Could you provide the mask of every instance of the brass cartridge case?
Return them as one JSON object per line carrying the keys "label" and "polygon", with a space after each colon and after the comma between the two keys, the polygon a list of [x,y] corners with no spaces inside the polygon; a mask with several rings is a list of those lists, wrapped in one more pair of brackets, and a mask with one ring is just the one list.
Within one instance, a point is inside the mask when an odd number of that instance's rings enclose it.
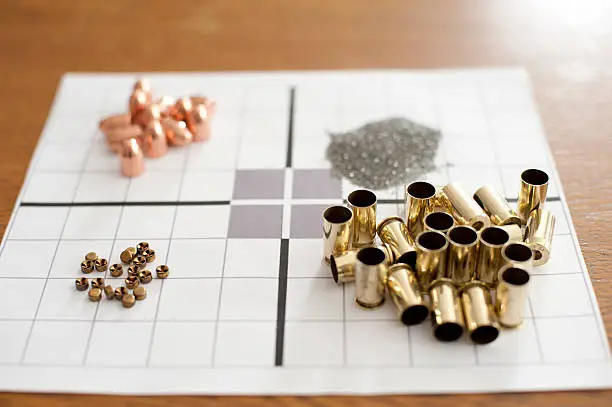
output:
{"label": "brass cartridge case", "polygon": [[362,189],[351,192],[348,196],[348,206],[353,212],[353,229],[352,246],[358,248],[373,245],[376,234],[376,209],[377,197],[372,191]]}
{"label": "brass cartridge case", "polygon": [[377,248],[369,247],[360,249],[357,254],[357,261],[355,271],[355,299],[357,304],[361,307],[370,309],[379,307],[385,302],[385,286],[387,274],[387,267],[384,252]]}
{"label": "brass cartridge case", "polygon": [[533,267],[533,252],[529,246],[522,242],[511,242],[506,243],[502,249],[502,255],[503,261],[502,268],[512,266],[522,267],[529,270]]}
{"label": "brass cartridge case", "polygon": [[387,279],[387,288],[390,296],[398,311],[398,315],[401,321],[406,325],[415,325],[424,321],[428,317],[429,310],[425,302],[415,274],[407,264],[399,263],[388,268]]}
{"label": "brass cartridge case", "polygon": [[[335,255],[333,253],[330,257],[330,266],[333,278],[336,283],[346,283],[355,281],[355,270],[357,258],[357,254],[360,249],[352,249],[345,252],[339,253]],[[375,246],[385,254],[385,262],[388,267],[393,263],[393,252],[384,244],[380,246]]]}
{"label": "brass cartridge case", "polygon": [[475,280],[465,285],[461,290],[460,296],[463,308],[466,327],[472,341],[477,344],[487,344],[493,342],[499,335],[499,328],[493,306],[490,292],[488,286],[479,281]]}
{"label": "brass cartridge case", "polygon": [[474,277],[476,266],[478,250],[478,235],[475,229],[469,226],[461,225],[450,229],[448,233],[448,239],[449,243],[446,276],[452,280],[455,284],[460,285],[468,282]]}
{"label": "brass cartridge case", "polygon": [[495,226],[504,230],[508,233],[509,237],[509,241],[523,241],[524,237],[523,236],[523,231],[521,227],[521,226],[513,224],[507,224],[509,225],[505,225]]}
{"label": "brass cartridge case", "polygon": [[355,281],[355,271],[358,248],[340,253],[330,255],[330,265],[332,276],[337,284]]}
{"label": "brass cartridge case", "polygon": [[552,247],[552,242],[555,224],[555,216],[548,210],[541,208],[531,212],[528,219],[525,234],[525,242],[532,250],[534,254],[533,265],[537,266],[545,264],[549,260]]}
{"label": "brass cartridge case", "polygon": [[424,226],[425,230],[429,230],[436,231],[446,234],[450,228],[451,228],[455,225],[455,221],[453,217],[449,214],[445,212],[436,211],[430,213],[425,217],[424,222]]}
{"label": "brass cartridge case", "polygon": [[408,264],[413,268],[416,264],[416,252],[410,241],[407,228],[403,220],[399,217],[396,216],[383,219],[378,226],[377,233],[381,241],[393,252],[394,262],[400,262]]}
{"label": "brass cartridge case", "polygon": [[505,269],[500,274],[496,292],[495,310],[501,325],[508,328],[512,328],[517,327],[523,323],[528,294],[528,288],[530,277],[528,270],[519,266],[514,266]]}
{"label": "brass cartridge case", "polygon": [[424,231],[417,236],[416,245],[417,255],[415,271],[419,283],[422,289],[426,289],[434,280],[445,277],[447,261],[447,255],[448,241],[445,235],[436,231]]}
{"label": "brass cartridge case", "polygon": [[465,191],[459,183],[450,183],[442,188],[443,194],[441,199],[455,219],[458,224],[471,226],[477,231],[490,225],[490,220],[483,210]]}
{"label": "brass cartridge case", "polygon": [[383,244],[375,246],[376,247],[384,252],[386,264],[389,266],[393,264],[395,260],[394,259],[394,255],[392,251],[389,247],[389,246],[383,243]]}
{"label": "brass cartridge case", "polygon": [[491,226],[482,230],[479,234],[478,241],[478,253],[475,276],[477,279],[491,287],[497,282],[497,275],[500,268],[504,263],[502,256],[502,249],[505,244],[510,241],[510,237],[504,229],[495,226]]}
{"label": "brass cartridge case", "polygon": [[338,254],[350,250],[353,234],[353,214],[351,210],[343,206],[330,206],[323,213],[324,250],[324,260],[329,263],[331,254]]}
{"label": "brass cartridge case", "polygon": [[547,193],[549,178],[547,173],[538,169],[526,169],[521,175],[521,185],[518,196],[517,211],[519,217],[523,225],[526,225],[530,212],[539,208],[544,205]]}
{"label": "brass cartridge case", "polygon": [[424,219],[426,215],[433,211],[436,201],[436,187],[428,182],[420,181],[416,181],[406,186],[405,191],[405,217],[409,235],[414,243],[417,235],[423,231],[424,227]]}
{"label": "brass cartridge case", "polygon": [[431,317],[434,336],[439,340],[445,342],[455,341],[460,338],[464,330],[464,323],[463,312],[460,300],[458,296],[457,290],[451,280],[443,278],[433,282],[429,289],[429,293],[431,304]]}
{"label": "brass cartridge case", "polygon": [[144,129],[153,121],[157,121],[161,120],[161,111],[159,106],[154,104],[150,104],[145,107],[137,113],[131,117],[131,123],[139,126]]}
{"label": "brass cartridge case", "polygon": [[512,224],[521,225],[521,221],[517,214],[502,195],[492,187],[484,185],[477,190],[476,191],[473,196],[474,199],[490,218],[492,224],[497,225],[503,225]]}

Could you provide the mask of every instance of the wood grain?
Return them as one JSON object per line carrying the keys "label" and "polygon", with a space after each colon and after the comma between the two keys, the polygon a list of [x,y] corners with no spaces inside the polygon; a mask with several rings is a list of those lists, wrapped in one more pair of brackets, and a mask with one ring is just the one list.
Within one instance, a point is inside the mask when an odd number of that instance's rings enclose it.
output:
{"label": "wood grain", "polygon": [[[336,0],[184,1],[40,0],[20,1],[4,0],[0,4],[0,224],[6,225],[61,74],[67,71],[130,71],[421,68],[504,65],[524,65],[531,74],[543,122],[550,141],[607,328],[608,337],[612,339],[612,236],[609,232],[612,221],[611,191],[612,151],[612,3],[603,1],[542,1],[460,0],[448,1]],[[387,407],[411,404],[426,406],[470,406],[569,405],[609,406],[612,402],[612,391],[491,395],[365,397],[136,397],[0,394],[0,406],[40,407],[45,406],[136,406],[288,406],[297,407],[382,406]],[[129,378],[90,377],[83,380],[125,380]]]}

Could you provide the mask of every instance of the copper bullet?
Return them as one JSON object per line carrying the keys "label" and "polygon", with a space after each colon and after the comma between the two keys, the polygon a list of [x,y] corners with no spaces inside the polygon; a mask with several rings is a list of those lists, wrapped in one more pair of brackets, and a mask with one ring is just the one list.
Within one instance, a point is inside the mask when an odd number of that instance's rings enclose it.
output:
{"label": "copper bullet", "polygon": [[139,78],[135,83],[133,87],[133,91],[142,91],[150,95],[152,91],[152,88],[150,82],[147,78]]}
{"label": "copper bullet", "polygon": [[181,98],[177,100],[175,104],[169,110],[169,114],[171,118],[177,121],[185,121],[189,120],[189,118],[194,106],[190,98],[184,97],[186,98]]}
{"label": "copper bullet", "polygon": [[111,130],[105,133],[106,139],[108,144],[120,142],[134,138],[140,137],[143,133],[142,129],[136,125],[129,124],[126,126],[118,127]]}
{"label": "copper bullet", "polygon": [[154,104],[147,105],[147,106],[133,115],[132,114],[131,123],[139,126],[144,129],[153,121],[157,121],[161,119],[161,112],[160,107]]}
{"label": "copper bullet", "polygon": [[140,112],[145,109],[148,104],[150,104],[151,100],[150,94],[148,94],[141,90],[135,90],[131,95],[129,101],[128,106],[131,117],[133,117]]}
{"label": "copper bullet", "polygon": [[162,117],[168,117],[170,113],[170,109],[175,105],[176,101],[174,97],[166,95],[165,95],[160,98],[158,98],[155,102],[155,104],[159,106]]}
{"label": "copper bullet", "polygon": [[211,120],[216,111],[216,102],[215,102],[210,99],[206,97],[198,96],[192,96],[190,98],[193,105],[194,106],[200,105],[204,105],[206,107],[208,114],[208,115]]}
{"label": "copper bullet", "polygon": [[157,158],[166,154],[168,148],[166,136],[164,129],[159,120],[150,122],[144,132],[142,139],[142,149],[145,156],[151,158]]}
{"label": "copper bullet", "polygon": [[193,141],[193,136],[191,132],[186,128],[186,123],[182,121],[178,121],[171,119],[163,119],[162,124],[168,144],[174,146],[183,146],[188,144]]}
{"label": "copper bullet", "polygon": [[130,139],[129,141],[124,143],[123,149],[121,153],[121,171],[124,176],[129,177],[136,177],[140,175],[144,172],[144,156],[141,148],[138,144],[135,139]]}
{"label": "copper bullet", "polygon": [[114,114],[106,117],[99,121],[99,129],[105,134],[117,128],[125,127],[130,125],[131,121],[131,115],[127,114]]}
{"label": "copper bullet", "polygon": [[188,128],[194,137],[194,141],[199,142],[208,140],[210,137],[210,117],[207,109],[204,105],[200,104],[193,107],[192,111],[188,118],[186,122]]}

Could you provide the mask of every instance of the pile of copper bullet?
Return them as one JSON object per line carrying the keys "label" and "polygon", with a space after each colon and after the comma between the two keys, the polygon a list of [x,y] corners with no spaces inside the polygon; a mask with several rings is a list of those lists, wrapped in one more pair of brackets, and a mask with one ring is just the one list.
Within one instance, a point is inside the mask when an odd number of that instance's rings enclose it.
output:
{"label": "pile of copper bullet", "polygon": [[549,261],[555,222],[555,216],[545,208],[549,176],[539,169],[529,169],[522,172],[517,207],[513,208],[502,195],[490,186],[481,186],[471,197],[457,182],[438,187],[424,181],[413,182],[405,187],[405,217],[388,217],[377,225],[375,193],[367,190],[357,190],[348,195],[347,206],[331,206],[323,212],[324,246],[324,260],[330,265],[332,276],[337,283],[355,282],[355,301],[361,308],[372,309],[381,306],[388,295],[397,309],[399,320],[407,325],[419,324],[431,315],[434,337],[441,341],[456,341],[466,330],[473,343],[484,344],[494,341],[499,336],[500,328],[516,328],[523,322],[530,276],[533,268]]}
{"label": "pile of copper bullet", "polygon": [[102,119],[98,126],[105,136],[109,149],[120,157],[121,173],[127,177],[137,177],[145,171],[145,158],[158,158],[163,156],[167,153],[169,146],[184,146],[194,142],[200,142],[210,139],[210,124],[216,108],[216,103],[207,98],[199,96],[183,97],[176,100],[169,96],[163,96],[153,101],[151,85],[147,79],[139,79],[134,85],[128,104],[129,112],[124,114],[115,114]]}
{"label": "pile of copper bullet", "polygon": [[[79,292],[88,290],[88,297],[91,302],[101,301],[103,293],[110,300],[114,299],[120,300],[124,308],[132,308],[137,301],[144,300],[147,295],[147,291],[141,284],[147,284],[151,282],[153,277],[151,271],[146,269],[146,264],[155,260],[155,252],[147,242],[141,242],[135,247],[128,247],[120,255],[121,262],[108,266],[108,260],[101,258],[94,252],[87,253],[80,266],[82,274],[90,274],[95,271],[104,273],[108,269],[112,277],[122,277],[124,269],[123,264],[127,266],[127,276],[124,281],[126,285],[114,288],[106,283],[104,277],[91,278],[91,289],[88,277],[80,277],[75,280],[75,287]],[[157,277],[164,280],[169,274],[169,268],[165,265],[159,265],[156,270]]]}

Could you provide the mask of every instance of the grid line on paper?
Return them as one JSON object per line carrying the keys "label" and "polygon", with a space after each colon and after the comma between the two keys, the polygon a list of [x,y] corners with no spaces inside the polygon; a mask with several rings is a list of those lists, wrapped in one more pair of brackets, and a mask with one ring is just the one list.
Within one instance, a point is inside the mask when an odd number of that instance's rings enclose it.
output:
{"label": "grid line on paper", "polygon": [[[85,365],[87,360],[88,352],[89,352],[96,322],[100,306],[100,300],[95,305],[95,309],[93,319],[91,324],[85,349],[83,357],[82,364]],[[120,227],[121,221],[123,214],[125,208],[121,207],[118,217],[117,226],[116,224],[113,241],[109,258],[109,268],[110,266],[110,259],[112,258],[113,252],[115,248],[115,243],[117,239],[117,235]],[[109,272],[108,267],[104,274],[105,280]],[[127,194],[127,188],[126,190],[126,196]],[[102,294],[104,297],[104,292]]]}
{"label": "grid line on paper", "polygon": [[[68,208],[58,237],[57,242],[49,267],[40,295],[28,334],[26,338],[24,347],[20,359],[20,364],[23,365],[25,360],[35,326],[45,293],[50,277],[51,272],[61,243],[63,234],[71,214],[71,208]],[[86,161],[83,160],[81,168],[78,174],[77,183],[72,195],[72,201],[75,198],[77,193],[79,184],[85,171]],[[86,155],[87,156],[93,147],[93,141],[91,141],[88,149]],[[7,237],[11,231],[8,230],[4,233]],[[31,175],[29,175],[27,180],[31,179]],[[3,253],[5,245],[3,245],[2,251]],[[24,188],[28,188],[27,184]],[[13,226],[11,223],[11,230]]]}
{"label": "grid line on paper", "polygon": [[[500,162],[499,155],[495,146],[493,138],[491,134],[491,125],[489,117],[489,112],[484,99],[482,90],[480,86],[477,86],[477,96],[479,105],[484,114],[483,115],[485,119],[486,131],[487,137],[491,143],[494,159],[495,157],[495,162]],[[534,317],[533,322],[536,339],[540,360],[543,360],[543,355],[544,355],[542,347],[541,340],[537,326],[535,315],[533,311],[533,307],[530,298],[528,298],[528,304],[531,313]],[[503,176],[501,166],[497,165],[497,173],[500,180],[503,180]],[[479,355],[475,348],[474,348],[476,364],[479,364]],[[510,203],[518,202],[518,197],[513,199],[506,199]]]}
{"label": "grid line on paper", "polygon": [[286,161],[285,168],[292,168],[293,158],[293,144],[294,126],[295,104],[295,94],[296,90],[295,86],[290,88],[289,102],[289,106],[288,115],[289,113],[288,122],[287,150]]}
{"label": "grid line on paper", "polygon": [[[460,367],[468,367],[474,369],[496,367],[507,367],[515,369],[519,367],[563,366],[578,366],[587,363],[594,365],[601,364],[602,360],[592,360],[590,361],[571,361],[551,362],[545,363],[539,362],[517,363],[490,363],[486,365],[475,366],[463,365]],[[149,370],[172,371],[175,369],[180,369],[197,370],[211,367],[208,365],[165,365],[163,366],[152,366],[145,368]],[[434,369],[439,370],[448,369],[450,366],[443,366],[435,364],[422,364],[417,366],[410,366],[411,369],[418,370],[429,370]],[[27,363],[28,368],[29,367],[75,368],[75,365],[63,364]],[[263,369],[273,369],[276,367],[255,367],[251,365],[239,365],[241,364],[224,367],[215,367],[215,369],[222,369],[231,370],[236,368]],[[308,372],[312,372],[313,366],[296,364],[291,366],[291,370],[302,369]],[[139,370],[143,370],[143,366],[139,365],[123,365],[120,369]],[[92,366],[98,369],[106,369],[117,370],[116,366],[97,364]],[[331,370],[342,372],[345,368],[341,366],[329,366],[325,368]],[[16,363],[4,362],[0,362],[1,367],[21,366]],[[367,366],[371,368],[389,368],[389,366],[384,364]]]}
{"label": "grid line on paper", "polygon": [[[215,322],[217,318],[187,319],[158,318],[158,322],[175,322],[180,323],[203,322]],[[590,318],[594,317],[593,314],[579,314],[570,316],[544,316],[536,317],[540,320],[573,319]],[[81,318],[54,318],[52,319],[39,319],[42,321],[65,322],[91,322],[91,319]],[[126,323],[137,322],[152,322],[152,319],[104,319],[104,322]],[[366,318],[352,318],[350,322],[373,322],[371,321],[386,322],[397,321],[397,318],[379,318],[374,320]],[[308,318],[306,319],[295,319],[291,322],[342,322],[342,319],[335,320],[314,318]],[[0,322],[27,322],[32,321],[32,318],[0,318]],[[252,319],[232,319],[231,322],[252,322]],[[276,322],[277,318],[271,318],[258,320],[258,322]],[[526,315],[525,320],[533,320],[534,318]]]}
{"label": "grid line on paper", "polygon": [[274,366],[283,366],[285,336],[286,314],[287,288],[288,273],[289,251],[289,239],[281,239],[278,285],[277,304],[276,337]]}
{"label": "grid line on paper", "polygon": [[[66,199],[66,202],[37,202],[36,200],[43,201],[46,196],[40,193],[31,196],[29,193],[27,196],[37,197],[33,201],[18,202],[17,207],[30,207],[29,212],[36,214],[37,211],[45,211],[45,207],[67,208],[62,210],[56,210],[65,214],[66,217],[59,238],[56,239],[23,238],[29,236],[29,234],[14,234],[18,237],[14,239],[9,237],[9,231],[6,232],[5,244],[7,241],[19,241],[16,245],[27,245],[24,241],[32,241],[32,242],[43,241],[49,242],[42,245],[50,247],[45,258],[52,258],[46,277],[29,277],[30,274],[23,273],[25,275],[19,278],[25,280],[41,280],[36,284],[42,285],[42,280],[45,280],[45,285],[41,293],[34,318],[25,318],[25,319],[0,318],[0,321],[18,321],[19,325],[23,325],[23,337],[26,335],[28,323],[30,323],[27,340],[23,349],[20,362],[22,365],[24,360],[33,362],[27,363],[27,366],[65,367],[70,374],[70,369],[75,367],[67,360],[54,360],[48,363],[45,362],[48,359],[44,358],[42,359],[33,358],[31,351],[27,348],[34,349],[35,342],[38,345],[39,334],[38,327],[33,332],[34,326],[38,321],[56,321],[56,322],[70,323],[78,322],[80,327],[83,328],[83,340],[88,329],[90,329],[83,360],[87,368],[108,369],[117,369],[117,367],[103,365],[104,361],[97,362],[88,357],[90,349],[97,341],[100,325],[97,332],[94,332],[94,325],[97,324],[97,319],[104,320],[105,323],[111,323],[116,325],[109,325],[120,329],[124,323],[148,323],[148,330],[150,330],[149,346],[147,350],[145,345],[143,351],[143,357],[146,356],[146,363],[144,365],[136,366],[139,362],[128,361],[129,365],[120,367],[131,373],[140,369],[149,369],[150,372],[168,372],[168,375],[171,375],[172,369],[183,369],[195,372],[215,372],[216,368],[219,372],[231,372],[231,369],[245,369],[258,372],[258,369],[264,372],[279,371],[278,369],[288,364],[291,364],[291,369],[286,369],[281,373],[290,375],[296,372],[292,372],[293,369],[299,371],[299,374],[307,374],[310,369],[325,369],[332,372],[342,372],[342,369],[352,368],[353,364],[351,361],[354,361],[353,348],[346,345],[353,345],[353,339],[356,339],[350,335],[353,332],[352,328],[358,328],[363,331],[364,324],[374,321],[391,325],[391,321],[397,322],[397,319],[385,314],[379,318],[375,316],[374,318],[366,316],[361,317],[357,315],[355,319],[345,300],[350,287],[342,286],[342,292],[336,294],[342,298],[342,311],[335,309],[331,319],[324,317],[329,314],[312,314],[316,318],[294,313],[294,308],[298,302],[293,302],[295,298],[292,298],[297,293],[293,292],[293,288],[287,286],[293,282],[289,280],[299,280],[296,286],[304,285],[306,279],[315,280],[317,286],[323,286],[324,280],[330,280],[330,277],[321,275],[306,275],[306,269],[297,267],[295,271],[296,275],[301,273],[305,275],[293,276],[293,270],[287,269],[294,264],[294,259],[289,259],[289,248],[293,251],[294,238],[291,235],[291,224],[292,205],[302,204],[302,205],[326,205],[329,202],[335,204],[343,201],[341,197],[336,200],[292,198],[293,163],[299,161],[299,151],[294,151],[296,143],[300,144],[300,135],[305,134],[304,132],[301,132],[301,121],[294,119],[301,114],[302,104],[300,106],[294,105],[296,103],[296,95],[302,96],[302,87],[299,87],[300,93],[297,93],[297,86],[301,86],[299,80],[294,81],[279,92],[271,92],[278,97],[284,89],[288,89],[289,95],[289,105],[286,104],[287,97],[283,97],[283,104],[277,103],[280,99],[266,99],[266,101],[271,101],[274,106],[274,112],[267,112],[280,116],[286,114],[287,108],[289,115],[289,125],[287,129],[287,148],[286,151],[275,150],[276,158],[285,158],[283,171],[285,172],[285,192],[282,199],[230,199],[229,200],[201,200],[201,201],[183,202],[180,199],[181,189],[184,189],[185,174],[189,174],[189,171],[210,171],[190,169],[189,158],[192,151],[190,150],[180,159],[185,161],[180,166],[180,162],[175,162],[173,169],[161,169],[160,171],[175,172],[166,178],[172,179],[173,185],[176,187],[180,175],[176,172],[181,171],[180,186],[177,189],[179,198],[174,202],[174,195],[165,194],[165,197],[169,198],[167,201],[148,201],[151,198],[143,196],[141,201],[126,202],[125,200],[114,202],[104,200],[104,198],[100,202],[73,202],[79,199],[80,193],[77,195],[78,188],[82,179],[80,177],[72,200]],[[165,218],[167,221],[165,224],[166,229],[170,226],[170,219],[172,219],[172,225],[167,245],[168,249],[166,254],[167,259],[171,251],[178,247],[181,241],[191,240],[203,241],[203,244],[208,245],[207,239],[219,240],[219,245],[210,245],[211,247],[218,247],[218,250],[214,253],[218,262],[223,265],[221,270],[220,284],[218,293],[216,287],[210,295],[218,295],[217,316],[214,313],[199,314],[199,312],[192,315],[190,319],[180,319],[180,316],[176,317],[174,315],[165,314],[165,305],[160,305],[162,298],[165,298],[164,295],[169,296],[171,287],[170,282],[160,282],[155,311],[145,314],[140,319],[120,320],[120,316],[114,318],[111,314],[109,319],[102,318],[102,314],[105,311],[101,303],[95,304],[95,312],[93,313],[93,320],[90,318],[88,320],[86,313],[76,315],[78,319],[70,319],[71,314],[58,314],[58,317],[62,317],[63,319],[54,319],[52,314],[45,312],[45,307],[48,302],[47,299],[43,297],[47,288],[47,281],[51,287],[54,280],[67,280],[73,277],[54,276],[53,264],[61,261],[63,256],[63,242],[69,242],[69,244],[79,240],[90,241],[100,241],[105,245],[112,241],[111,257],[118,249],[115,244],[118,236],[122,234],[121,226],[121,219],[124,213],[124,207],[164,207],[165,206],[174,208],[173,218],[170,217],[172,210],[170,208],[159,208],[160,211],[163,210],[168,215]],[[226,236],[206,237],[174,237],[175,224],[178,233],[180,219],[177,220],[177,216],[182,216],[181,207],[194,207],[230,206],[230,219],[231,219],[231,206],[241,206],[282,205],[282,232],[280,237],[280,261],[278,265],[279,268],[278,276],[257,275],[257,276],[243,276],[227,277],[225,272],[225,265],[228,256],[232,255],[227,253],[228,250],[228,241],[231,235],[228,229]],[[571,324],[573,318],[593,317],[598,327],[597,334],[600,336],[596,340],[593,335],[596,333],[595,330],[587,338],[593,345],[598,345],[597,340],[601,340],[605,349],[608,350],[607,359],[609,359],[609,349],[607,343],[604,339],[606,335],[601,333],[601,321],[597,306],[592,293],[592,287],[589,286],[588,273],[581,259],[580,248],[575,238],[575,233],[569,220],[570,215],[561,192],[559,196],[548,197],[547,202],[563,202],[563,215],[559,214],[559,219],[564,216],[569,227],[566,235],[572,235],[572,244],[574,244],[574,251],[568,248],[568,256],[577,256],[580,267],[569,267],[569,273],[546,273],[546,276],[564,275],[563,276],[572,275],[575,279],[577,273],[581,273],[587,288],[592,311],[596,314],[582,314],[588,312],[589,308],[585,298],[583,303],[585,306],[580,309],[581,315],[558,315],[558,312],[554,315],[539,316],[537,318],[532,315],[534,306],[537,312],[539,303],[535,300],[533,305],[530,298],[529,306],[532,314],[527,317],[527,322],[531,319],[534,321],[534,327],[530,329],[529,345],[531,348],[530,357],[528,362],[526,359],[515,360],[508,359],[497,360],[491,357],[491,353],[479,352],[488,348],[478,348],[472,345],[475,352],[474,360],[462,366],[454,366],[452,362],[444,362],[443,360],[423,358],[419,355],[418,346],[423,339],[420,335],[425,334],[419,330],[407,329],[406,335],[399,335],[397,339],[403,341],[408,340],[408,349],[405,350],[409,354],[403,356],[410,357],[400,366],[393,366],[372,359],[373,365],[368,365],[368,369],[376,369],[372,371],[383,373],[389,369],[400,368],[403,369],[409,367],[419,374],[427,375],[427,370],[434,370],[444,373],[445,369],[462,369],[458,371],[471,372],[478,372],[479,370],[494,366],[505,368],[514,372],[521,371],[523,368],[529,369],[530,366],[534,367],[551,366],[572,366],[591,362],[586,361],[567,361],[562,362],[557,361],[557,354],[545,347],[546,354],[553,355],[547,360],[543,356],[542,346],[549,345],[546,328],[548,325],[545,325],[547,319],[550,325],[559,325],[561,322]],[[246,281],[244,279],[258,279],[255,283],[260,283],[268,286],[273,281],[260,281],[278,279],[278,285],[275,290],[277,295],[276,304],[271,299],[271,305],[276,305],[276,315],[273,315],[273,310],[269,314],[261,315],[262,319],[256,319],[270,328],[276,323],[276,337],[272,336],[272,329],[268,332],[269,336],[266,336],[269,344],[273,337],[276,342],[272,346],[275,346],[274,361],[271,360],[272,351],[265,358],[271,362],[264,366],[254,367],[242,358],[234,358],[233,360],[237,363],[229,367],[222,363],[223,356],[221,346],[225,337],[223,335],[223,319],[220,326],[220,316],[224,318],[221,312],[221,297],[225,281],[226,295],[229,294],[229,286],[232,279],[242,279],[242,282]],[[194,365],[183,364],[178,360],[167,359],[171,365],[157,366],[158,342],[155,341],[156,331],[159,339],[161,333],[162,335],[164,326],[157,323],[167,323],[167,322],[185,324],[180,326],[190,330],[191,328],[189,324],[205,323],[201,325],[209,327],[207,333],[208,336],[212,331],[212,343],[207,338],[206,349],[212,347],[212,366],[200,360],[193,360]],[[309,365],[311,362],[310,360],[297,361],[295,365],[290,353],[296,350],[291,347],[295,346],[291,335],[293,334],[292,327],[290,324],[285,337],[285,329],[287,326],[287,316],[289,324],[303,322],[329,323],[332,322],[336,328],[340,328],[340,323],[342,323],[342,331],[337,330],[338,336],[333,343],[334,349],[343,353],[333,360],[341,360],[340,366],[327,367],[315,360],[316,366]],[[88,212],[90,207],[121,207],[107,210],[110,212],[119,213],[119,219],[114,235],[105,231],[103,238],[89,238],[85,237],[80,239],[75,238],[79,236],[75,233],[74,236],[64,238],[64,233],[69,234],[69,230],[72,230],[73,222],[76,212],[85,211]],[[442,86],[442,82],[436,81],[443,76],[438,74],[425,78],[430,91],[438,92],[438,98],[433,97],[428,103],[433,109],[436,115],[442,115],[442,118],[438,117],[438,127],[441,125],[440,120],[444,121],[445,125],[448,123],[451,130],[456,116],[450,117],[449,115],[446,122],[447,114],[456,113],[451,110],[460,103],[455,97],[452,100],[453,103],[445,103],[447,94]],[[331,82],[331,86],[326,86],[322,93],[317,93],[315,96],[324,98],[331,95],[330,99],[334,99],[330,105],[331,114],[335,114],[335,110],[343,112],[343,107],[349,113],[353,112],[350,107],[352,105],[350,100],[344,103],[343,100],[347,100],[346,95],[341,95],[345,97],[334,98],[333,95],[340,87],[336,82]],[[242,137],[243,131],[238,132],[241,141],[235,148],[238,150],[235,156],[235,163],[233,171],[240,168],[240,162],[246,166],[247,164],[250,166],[252,162],[256,168],[261,164],[266,164],[264,161],[259,161],[250,156],[240,159],[241,148],[248,144],[242,145],[242,138],[246,139],[246,137]],[[194,277],[189,277],[189,274],[172,278],[177,280],[193,280],[194,282],[209,284],[202,280],[220,279],[217,273],[215,276],[193,273]],[[399,189],[394,190],[394,194],[386,195],[385,199],[378,200],[380,204],[401,205],[404,203]],[[500,171],[500,164],[495,165],[497,168],[490,168],[494,165],[472,165],[470,172],[477,173],[479,168],[484,171]],[[461,82],[461,86],[467,84],[470,97],[475,85],[483,87],[484,90],[484,85],[470,77],[469,82]],[[245,315],[237,315],[239,318],[231,320],[232,323],[253,323],[255,316],[251,318]],[[491,124],[494,120],[488,116],[485,109],[485,119],[487,119],[487,136],[492,137]],[[371,88],[378,96],[380,89],[377,86],[386,86],[383,88],[389,90],[389,83],[386,82],[378,83]],[[81,167],[81,175],[95,172],[108,172],[109,171],[87,170],[87,163],[86,160]],[[251,104],[243,103],[242,106],[243,120],[241,124],[238,125],[244,127],[246,124],[244,113]],[[452,168],[449,169],[448,165],[443,164],[443,157],[438,161],[445,166],[444,170],[448,179],[449,173],[454,173]],[[0,362],[0,367],[11,367],[19,365],[15,363]],[[232,110],[232,119],[240,118],[238,110]],[[478,93],[479,100],[482,105],[485,101],[484,99],[485,93]],[[45,168],[40,170],[34,167],[32,172],[38,174],[46,172]],[[478,113],[473,109],[469,111],[470,117],[476,117],[480,125],[480,118],[471,113]],[[11,279],[13,277],[0,275],[0,283],[4,283],[4,279]],[[486,106],[494,113],[497,112],[494,106],[487,103]],[[345,122],[358,119],[354,114],[348,118],[348,114]],[[448,157],[452,154],[452,149],[449,154],[446,148],[442,153],[445,155],[448,162]],[[225,241],[224,253],[220,253],[221,241]],[[264,86],[262,92],[264,100],[268,96]],[[464,124],[469,127],[470,122],[455,122],[461,126]],[[597,362],[605,361],[603,356],[598,356]],[[558,181],[558,175],[553,167],[552,172]],[[232,130],[237,127],[235,121],[231,123]],[[54,230],[59,230],[60,222],[57,222]],[[493,154],[500,155],[503,152],[494,150]],[[431,89],[434,84],[439,84],[438,89]],[[313,298],[319,298],[318,293],[313,292]],[[110,86],[111,91],[117,90],[117,86]],[[283,163],[274,161],[276,166],[282,166]],[[71,164],[75,171],[71,172],[76,173],[78,167]],[[133,189],[128,185],[126,194]],[[509,202],[516,202],[516,198],[508,199]],[[7,251],[12,252],[12,247],[9,244]],[[312,239],[314,236],[305,236],[303,238]],[[229,197],[219,196],[219,199],[227,199]],[[32,310],[36,300],[31,301]],[[300,254],[305,256],[311,254],[303,252]],[[437,173],[443,176],[441,168]],[[83,207],[83,209],[72,209],[73,207]],[[32,234],[36,236],[47,236],[42,234]],[[224,92],[220,92],[220,97],[225,96]],[[189,281],[183,281],[184,284],[189,285]],[[272,125],[278,125],[278,122],[273,122]],[[536,318],[540,324],[536,326]],[[287,347],[283,343],[288,340]],[[93,147],[99,146],[93,142]],[[86,154],[86,157],[90,157],[92,154]],[[282,328],[282,333],[279,333],[279,328]],[[535,349],[537,340],[538,350]],[[537,359],[538,352],[541,358]],[[444,391],[444,386],[441,387],[441,391]],[[64,284],[60,282],[55,282],[56,284]],[[126,214],[130,209],[125,209]],[[93,306],[89,309],[92,310],[94,304],[89,304]],[[269,105],[263,107],[269,109]],[[300,168],[308,170],[312,168]],[[299,256],[300,249],[296,253]],[[86,323],[92,323],[86,327]],[[465,342],[465,346],[471,346]],[[525,360],[525,364],[519,360]],[[469,108],[475,107],[470,104]],[[257,85],[262,88],[261,83]],[[52,211],[52,209],[46,209],[47,211]],[[463,349],[464,351],[469,351],[469,349]],[[501,180],[504,186],[504,179]],[[303,247],[310,247],[305,244]],[[292,273],[289,279],[289,272]],[[299,248],[299,244],[294,245]],[[313,268],[310,272],[315,272]],[[240,392],[240,387],[236,391]],[[303,293],[298,291],[301,296]],[[362,369],[365,365],[358,368]],[[106,199],[115,199],[115,197]],[[154,211],[159,209],[150,209]],[[4,315],[13,315],[9,313]],[[398,329],[401,329],[401,326],[398,326]],[[266,350],[272,350],[268,347]],[[493,363],[487,363],[488,360]],[[270,291],[272,296],[275,295]],[[428,113],[428,117],[432,114]],[[110,219],[114,219],[114,215]],[[277,249],[274,250],[275,255]],[[299,257],[295,261],[299,261]],[[108,270],[104,276],[108,274]],[[166,286],[164,291],[164,283]],[[217,359],[215,364],[215,356]],[[473,82],[478,82],[474,85]],[[305,94],[307,89],[304,89]],[[4,244],[2,250],[4,251]],[[213,332],[213,325],[214,325],[214,332]]]}

